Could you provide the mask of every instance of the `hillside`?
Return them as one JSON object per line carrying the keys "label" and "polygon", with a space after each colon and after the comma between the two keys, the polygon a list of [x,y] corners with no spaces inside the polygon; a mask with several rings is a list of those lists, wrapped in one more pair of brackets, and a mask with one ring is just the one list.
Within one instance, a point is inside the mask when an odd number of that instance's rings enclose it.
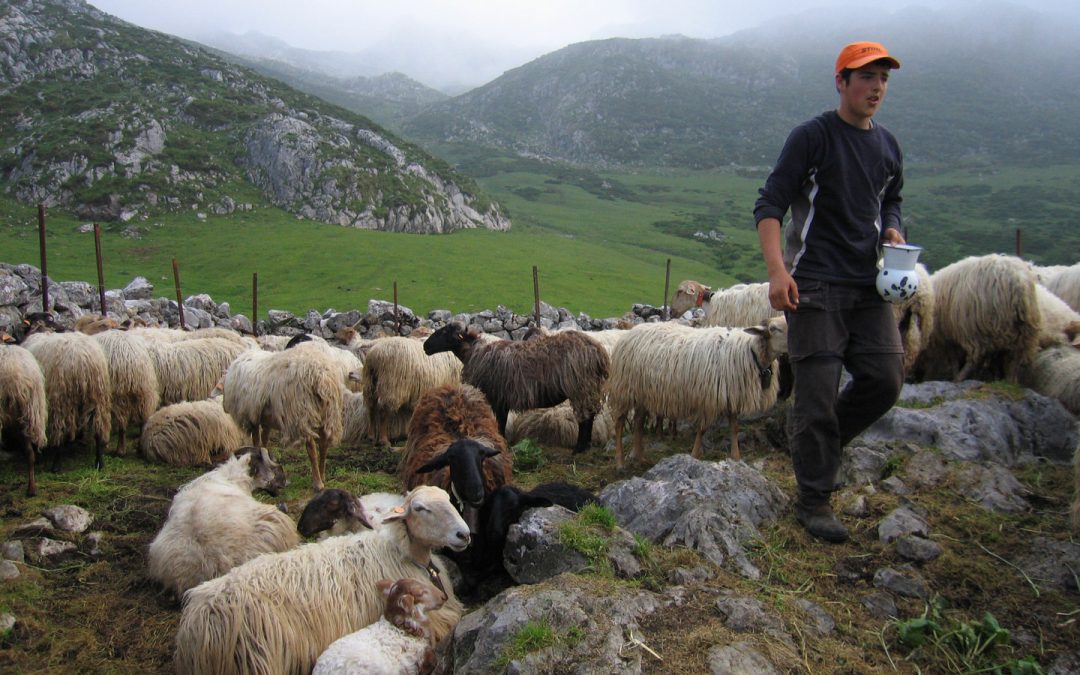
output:
{"label": "hillside", "polygon": [[830,68],[839,44],[869,37],[885,43],[903,61],[879,119],[902,139],[909,164],[1003,163],[1029,165],[1076,162],[1080,140],[1073,131],[1080,108],[1080,44],[1077,27],[1014,5],[990,3],[965,10],[908,9],[892,14],[841,18],[823,9],[712,41],[672,36],[658,39],[611,39],[575,44],[534,60],[473,91],[432,106],[405,125],[403,133],[426,142],[471,142],[580,164],[709,168],[770,165],[792,125],[836,104]]}
{"label": "hillside", "polygon": [[28,205],[39,202],[75,212],[80,218],[105,221],[187,211],[225,213],[270,204],[307,218],[358,228],[436,233],[468,228],[508,229],[510,220],[470,180],[416,146],[401,140],[366,118],[298,92],[183,41],[121,22],[78,0],[47,0],[40,2],[13,2],[0,5],[0,124],[0,183],[5,191]]}

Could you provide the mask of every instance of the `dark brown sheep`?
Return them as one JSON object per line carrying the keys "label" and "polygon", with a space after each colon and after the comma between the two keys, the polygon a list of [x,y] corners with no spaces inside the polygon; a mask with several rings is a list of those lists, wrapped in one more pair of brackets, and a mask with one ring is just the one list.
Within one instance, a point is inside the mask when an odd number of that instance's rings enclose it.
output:
{"label": "dark brown sheep", "polygon": [[598,342],[579,331],[569,331],[537,336],[522,342],[506,341],[481,342],[479,329],[453,322],[436,331],[424,344],[424,350],[429,355],[447,351],[453,352],[463,363],[462,380],[480,389],[489,401],[498,421],[499,432],[504,435],[509,411],[552,407],[569,399],[578,423],[578,437],[574,450],[579,453],[587,449],[591,440],[593,421],[603,405],[605,388],[610,371],[610,359],[606,350]]}
{"label": "dark brown sheep", "polygon": [[399,467],[399,474],[406,491],[425,484],[440,487],[455,497],[459,503],[463,517],[471,529],[475,526],[477,513],[485,497],[500,486],[512,482],[512,457],[504,439],[498,430],[495,417],[482,392],[473,386],[452,384],[429,389],[420,399],[409,422],[408,438]]}

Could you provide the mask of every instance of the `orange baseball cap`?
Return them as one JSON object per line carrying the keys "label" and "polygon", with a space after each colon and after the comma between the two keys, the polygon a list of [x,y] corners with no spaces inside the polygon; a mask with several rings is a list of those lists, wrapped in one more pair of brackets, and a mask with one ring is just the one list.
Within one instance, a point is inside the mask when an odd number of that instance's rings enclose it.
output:
{"label": "orange baseball cap", "polygon": [[879,43],[866,41],[849,43],[841,51],[835,63],[835,73],[839,73],[845,69],[857,69],[867,64],[880,59],[887,60],[891,68],[900,69],[900,62],[895,58],[889,55],[884,46]]}

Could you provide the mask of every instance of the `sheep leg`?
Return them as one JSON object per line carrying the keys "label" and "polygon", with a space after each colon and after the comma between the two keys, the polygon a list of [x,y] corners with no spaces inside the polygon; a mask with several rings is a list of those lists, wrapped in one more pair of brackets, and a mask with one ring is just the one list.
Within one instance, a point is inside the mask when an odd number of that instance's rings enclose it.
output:
{"label": "sheep leg", "polygon": [[737,460],[741,460],[741,454],[738,440],[739,424],[738,417],[730,414],[728,418],[731,431],[731,458]]}
{"label": "sheep leg", "polygon": [[644,461],[643,442],[643,434],[645,422],[645,414],[635,414],[634,427],[634,447],[632,461],[640,463]]}
{"label": "sheep leg", "polygon": [[103,459],[104,451],[108,444],[108,437],[95,436],[95,465],[96,469],[101,470],[104,468],[104,464]]}
{"label": "sheep leg", "polygon": [[380,414],[377,423],[379,445],[383,447],[390,447],[389,431],[390,421],[389,423],[390,415],[388,414]]}
{"label": "sheep leg", "polygon": [[622,471],[624,467],[623,460],[622,434],[626,420],[627,415],[625,413],[618,416],[615,422],[615,444],[616,466],[616,471]]}
{"label": "sheep leg", "polygon": [[35,464],[36,454],[34,449],[28,438],[20,433],[22,443],[27,461],[28,469],[27,496],[31,497],[36,495],[37,491],[35,472]]}
{"label": "sheep leg", "polygon": [[117,423],[118,433],[118,437],[116,451],[117,455],[123,456],[126,452],[126,424],[119,422]]}
{"label": "sheep leg", "polygon": [[586,451],[590,447],[595,416],[591,416],[578,423],[578,435],[577,442],[574,449],[575,454]]}
{"label": "sheep leg", "polygon": [[319,474],[320,478],[324,477],[326,473],[326,459],[328,454],[329,444],[328,439],[320,439],[318,448],[319,452]]}
{"label": "sheep leg", "polygon": [[702,442],[706,427],[705,423],[703,422],[699,424],[691,454],[691,456],[696,459],[702,459]]}
{"label": "sheep leg", "polygon": [[312,478],[313,488],[315,492],[322,490],[324,486],[320,471],[315,440],[309,438],[306,444],[310,463],[312,468]]}

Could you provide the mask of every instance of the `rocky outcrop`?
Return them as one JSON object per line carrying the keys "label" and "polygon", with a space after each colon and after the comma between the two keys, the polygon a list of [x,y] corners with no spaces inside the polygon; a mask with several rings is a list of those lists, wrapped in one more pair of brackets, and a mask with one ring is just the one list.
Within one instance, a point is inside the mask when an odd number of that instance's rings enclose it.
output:
{"label": "rocky outcrop", "polygon": [[243,183],[252,182],[263,191],[266,202],[302,217],[345,226],[418,233],[444,233],[466,228],[510,229],[510,220],[471,181],[415,146],[403,143],[364,117],[326,104],[222,59],[194,45],[121,22],[79,0],[42,0],[8,4],[0,18],[0,94],[11,94],[10,103],[20,102],[13,123],[0,125],[0,188],[23,202],[67,209],[84,219],[102,221],[146,219],[157,213],[188,211],[222,213],[253,206],[238,197]]}

